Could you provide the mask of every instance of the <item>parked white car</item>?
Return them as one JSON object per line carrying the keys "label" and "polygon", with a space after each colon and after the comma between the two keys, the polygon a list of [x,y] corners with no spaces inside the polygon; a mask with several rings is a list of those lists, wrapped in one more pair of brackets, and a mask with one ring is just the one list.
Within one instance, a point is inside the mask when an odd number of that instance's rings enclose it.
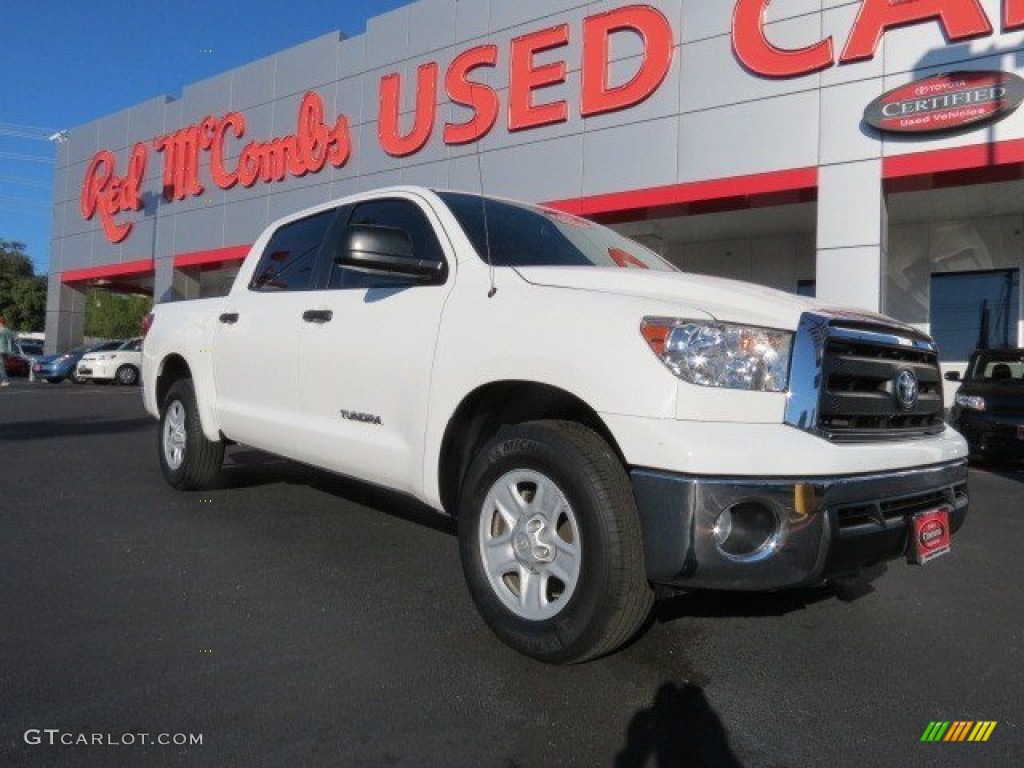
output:
{"label": "parked white car", "polygon": [[130,386],[135,385],[139,382],[142,358],[142,338],[126,340],[118,349],[89,353],[82,357],[77,366],[76,373],[82,380],[115,381],[119,384]]}

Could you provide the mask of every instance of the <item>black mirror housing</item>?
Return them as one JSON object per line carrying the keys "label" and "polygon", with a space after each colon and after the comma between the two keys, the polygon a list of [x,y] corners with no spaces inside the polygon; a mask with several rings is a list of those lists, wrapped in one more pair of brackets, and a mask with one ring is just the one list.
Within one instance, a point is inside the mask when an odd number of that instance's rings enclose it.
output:
{"label": "black mirror housing", "polygon": [[948,381],[961,381],[961,376],[960,372],[956,371],[950,371],[944,374],[944,379]]}
{"label": "black mirror housing", "polygon": [[431,284],[445,282],[447,272],[445,262],[440,262],[417,259],[411,239],[405,231],[396,228],[360,225],[353,225],[346,229],[334,260],[336,265],[371,274],[407,277]]}

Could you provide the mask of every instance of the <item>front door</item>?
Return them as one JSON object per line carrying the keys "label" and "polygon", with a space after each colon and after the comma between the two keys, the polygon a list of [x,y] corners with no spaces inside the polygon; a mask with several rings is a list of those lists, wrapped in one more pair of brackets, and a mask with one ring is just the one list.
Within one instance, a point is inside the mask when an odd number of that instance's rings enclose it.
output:
{"label": "front door", "polygon": [[[437,218],[425,200],[413,194],[355,204],[347,224],[404,230],[412,242],[415,258],[446,261],[450,270],[444,285],[424,285],[410,278],[372,275],[334,265],[331,243],[325,244],[321,257],[329,261],[327,289],[306,295],[308,311],[319,313],[303,325],[301,337],[299,389],[309,460],[345,474],[414,493],[422,483],[422,457],[434,352],[444,304],[454,280],[454,254]],[[345,227],[340,221],[330,237],[343,238]]]}

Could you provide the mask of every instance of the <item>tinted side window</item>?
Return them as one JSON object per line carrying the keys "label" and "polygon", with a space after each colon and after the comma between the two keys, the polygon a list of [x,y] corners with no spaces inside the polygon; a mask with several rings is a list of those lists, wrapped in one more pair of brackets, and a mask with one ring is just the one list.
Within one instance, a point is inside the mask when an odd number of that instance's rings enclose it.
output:
{"label": "tinted side window", "polygon": [[267,292],[282,291],[300,291],[312,288],[312,280],[317,254],[325,234],[336,212],[331,210],[284,225],[275,232],[265,249],[249,286],[250,290]]}
{"label": "tinted side window", "polygon": [[[413,202],[400,199],[386,199],[362,203],[356,206],[349,221],[349,226],[374,226],[401,230],[407,233],[412,241],[415,259],[439,262],[444,260],[443,251],[431,223],[422,210]],[[365,288],[409,285],[409,279],[371,275],[336,266],[332,270],[329,288]]]}

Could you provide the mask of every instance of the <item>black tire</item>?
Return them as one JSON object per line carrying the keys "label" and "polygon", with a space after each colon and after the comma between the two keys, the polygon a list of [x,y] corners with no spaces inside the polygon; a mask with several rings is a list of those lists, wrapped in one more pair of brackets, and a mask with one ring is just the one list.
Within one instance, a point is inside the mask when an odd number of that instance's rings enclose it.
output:
{"label": "black tire", "polygon": [[[620,461],[603,439],[587,427],[573,422],[539,421],[505,428],[478,453],[467,472],[460,499],[458,526],[462,564],[471,595],[484,620],[503,642],[522,653],[547,663],[578,663],[612,652],[629,640],[642,627],[653,605],[653,593],[646,579],[640,523],[630,482]],[[579,547],[568,561],[577,575],[574,585],[558,587],[560,580],[544,570],[563,556],[558,542],[550,532],[537,549],[530,550],[530,529],[522,527],[539,492],[537,485],[530,496],[530,481],[520,482],[522,477],[553,481],[543,493],[546,499],[554,489],[557,512],[547,513],[557,522],[545,530],[561,530],[570,511],[572,531],[578,531]],[[513,529],[502,516],[497,495],[505,483],[518,504],[518,523]],[[521,615],[530,608],[515,609],[506,604],[517,591],[523,605],[532,600],[523,584],[524,577],[542,596],[535,617]],[[484,557],[507,558],[484,553],[489,541],[515,556],[519,575],[493,561],[490,571]],[[555,559],[528,564],[523,560],[532,550]],[[551,583],[556,584],[555,593],[548,594]],[[543,545],[555,541],[553,548]]]}
{"label": "black tire", "polygon": [[[202,490],[216,487],[219,481],[225,446],[221,441],[211,441],[203,434],[193,385],[191,379],[181,379],[171,386],[161,406],[160,428],[157,435],[157,450],[162,473],[168,484],[179,490]],[[168,437],[176,431],[176,425],[181,427],[180,441]],[[180,455],[165,445],[170,439],[180,451]]]}
{"label": "black tire", "polygon": [[56,377],[53,377],[45,379],[46,382],[52,384],[58,384],[62,382],[64,378]]}
{"label": "black tire", "polygon": [[89,379],[84,378],[79,375],[76,368],[75,370],[74,367],[68,375],[68,377],[74,384],[81,385],[88,383]]}
{"label": "black tire", "polygon": [[115,380],[117,384],[125,386],[133,386],[137,384],[139,380],[139,370],[134,365],[126,364],[119,367],[115,374]]}

